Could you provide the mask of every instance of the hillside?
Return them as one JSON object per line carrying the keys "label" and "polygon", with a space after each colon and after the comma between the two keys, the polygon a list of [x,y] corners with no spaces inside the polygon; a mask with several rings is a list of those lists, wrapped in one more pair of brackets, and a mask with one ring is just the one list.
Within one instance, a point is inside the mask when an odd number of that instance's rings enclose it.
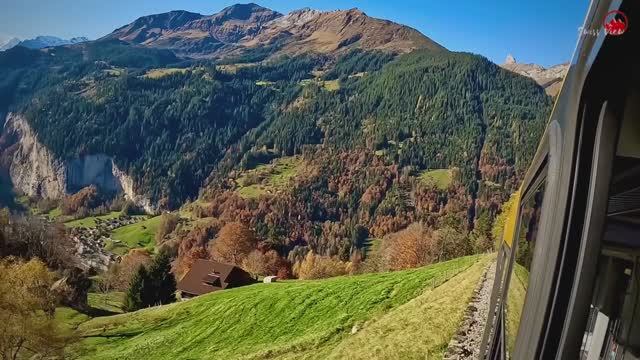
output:
{"label": "hillside", "polygon": [[[425,354],[439,358],[459,325],[468,302],[490,258],[467,257],[423,268],[405,271],[344,277],[315,281],[289,281],[271,284],[261,284],[209,294],[186,302],[158,307],[127,314],[93,319],[81,325],[79,331],[84,340],[74,349],[80,358],[95,359],[133,358],[143,353],[150,359],[191,359],[196,358],[255,359],[268,357],[276,359],[368,359],[374,354],[397,359],[424,358]],[[398,324],[413,326],[410,338],[396,328]]]}
{"label": "hillside", "polygon": [[170,49],[183,56],[206,58],[244,57],[257,61],[284,54],[293,55],[312,52],[323,53],[346,52],[353,49],[376,50],[404,53],[417,49],[445,50],[443,47],[411,28],[388,21],[372,18],[357,9],[323,12],[306,9],[295,11],[285,15],[279,13],[255,4],[237,4],[226,8],[215,14],[204,15],[182,11],[176,11],[142,17],[104,37],[106,39],[116,39],[140,45],[157,48]]}

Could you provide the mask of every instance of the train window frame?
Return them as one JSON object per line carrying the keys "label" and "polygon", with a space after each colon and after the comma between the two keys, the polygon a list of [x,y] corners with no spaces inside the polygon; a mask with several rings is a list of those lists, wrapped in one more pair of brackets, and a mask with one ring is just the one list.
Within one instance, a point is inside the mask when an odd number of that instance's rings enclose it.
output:
{"label": "train window frame", "polygon": [[[554,202],[558,192],[562,148],[563,144],[562,131],[557,120],[552,119],[547,126],[529,170],[523,180],[518,203],[518,212],[516,216],[519,223],[521,214],[521,208],[526,200],[536,192],[538,186],[544,182],[545,186],[541,214],[540,225],[535,242],[546,246],[535,246],[527,292],[520,321],[529,324],[526,328],[519,327],[517,335],[512,358],[531,358],[536,351],[531,351],[531,347],[537,348],[538,340],[543,333],[548,320],[546,316],[548,302],[540,303],[532,300],[539,297],[541,293],[553,294],[553,287],[547,285],[554,272],[545,271],[550,265],[554,268],[558,258],[555,249],[558,245],[559,241],[551,236],[554,229],[555,215]],[[492,303],[491,306],[496,306],[497,314],[490,314],[492,327],[487,326],[480,351],[494,358],[505,359],[505,351],[504,300],[497,305]],[[509,258],[504,267],[508,276],[512,273],[512,260],[515,253],[510,246]],[[505,276],[504,285],[500,290],[499,296],[502,300],[506,299],[510,279]],[[519,224],[512,231],[519,231]],[[545,253],[540,252],[545,249]],[[491,331],[496,329],[501,331]]]}
{"label": "train window frame", "polygon": [[[509,255],[509,261],[505,267],[504,284],[502,295],[504,301],[501,305],[503,324],[503,339],[502,343],[504,343],[503,358],[507,359],[507,353],[509,346],[509,338],[507,322],[507,308],[509,301],[509,293],[514,277],[514,272],[519,249],[519,238],[524,226],[523,222],[525,214],[525,210],[529,203],[538,192],[542,190],[542,201],[540,211],[541,216],[538,221],[534,244],[539,244],[544,233],[543,228],[544,215],[549,210],[549,206],[544,206],[550,201],[548,192],[549,186],[549,173],[548,157],[544,157],[539,166],[533,181],[529,183],[525,191],[519,200],[517,216],[517,223],[514,229],[513,239]],[[512,351],[509,358],[515,359],[518,358],[519,339],[528,336],[526,327],[522,326],[518,326],[516,333],[512,334],[514,343]],[[532,276],[529,276],[526,286],[524,299],[520,310],[521,314],[518,320],[518,324],[524,324],[523,320],[526,316],[527,300],[530,296],[530,285],[532,280]],[[530,275],[535,273],[533,260],[530,266]],[[532,255],[532,261],[535,255],[535,247]]]}
{"label": "train window frame", "polygon": [[614,112],[614,106],[608,101],[603,101],[599,112],[590,167],[586,205],[583,214],[583,221],[574,225],[578,228],[580,235],[576,242],[579,246],[577,261],[562,333],[560,340],[558,355],[563,358],[578,354],[587,320],[584,313],[589,311],[593,286],[595,279],[603,232],[606,219],[606,214],[612,170],[612,160],[615,155],[619,125],[617,116]]}

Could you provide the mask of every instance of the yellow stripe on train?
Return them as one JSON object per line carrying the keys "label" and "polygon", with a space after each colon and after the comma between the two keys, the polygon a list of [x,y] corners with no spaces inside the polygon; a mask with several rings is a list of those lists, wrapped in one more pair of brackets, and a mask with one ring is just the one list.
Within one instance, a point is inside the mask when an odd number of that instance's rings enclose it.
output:
{"label": "yellow stripe on train", "polygon": [[512,247],[514,237],[517,236],[515,235],[520,205],[520,198],[521,190],[517,190],[513,195],[515,197],[515,201],[509,210],[509,213],[505,222],[503,234],[503,241],[510,247]]}

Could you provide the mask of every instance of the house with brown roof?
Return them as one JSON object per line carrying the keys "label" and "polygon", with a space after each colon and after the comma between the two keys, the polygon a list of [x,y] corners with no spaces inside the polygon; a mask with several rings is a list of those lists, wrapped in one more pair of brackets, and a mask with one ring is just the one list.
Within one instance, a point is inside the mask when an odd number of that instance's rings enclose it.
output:
{"label": "house with brown roof", "polygon": [[181,293],[183,300],[204,294],[224,289],[233,288],[256,283],[257,281],[252,275],[237,266],[225,264],[209,260],[197,259],[191,268],[177,284],[177,288]]}

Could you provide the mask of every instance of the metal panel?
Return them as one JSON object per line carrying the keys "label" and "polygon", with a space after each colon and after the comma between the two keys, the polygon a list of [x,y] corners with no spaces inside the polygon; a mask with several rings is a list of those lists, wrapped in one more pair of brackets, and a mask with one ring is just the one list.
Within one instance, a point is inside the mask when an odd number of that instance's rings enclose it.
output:
{"label": "metal panel", "polygon": [[561,166],[562,146],[562,133],[558,121],[552,121],[548,128],[548,139],[549,149],[547,174],[541,174],[531,182],[533,186],[522,197],[526,198],[533,195],[541,181],[541,176],[546,175],[546,187],[542,207],[539,232],[537,236],[530,276],[528,289],[522,314],[521,322],[528,325],[519,330],[514,353],[514,359],[534,359],[540,340],[540,336],[546,320],[548,302],[552,289],[555,265],[558,260],[559,237],[552,235],[557,228],[558,214],[558,204]]}

